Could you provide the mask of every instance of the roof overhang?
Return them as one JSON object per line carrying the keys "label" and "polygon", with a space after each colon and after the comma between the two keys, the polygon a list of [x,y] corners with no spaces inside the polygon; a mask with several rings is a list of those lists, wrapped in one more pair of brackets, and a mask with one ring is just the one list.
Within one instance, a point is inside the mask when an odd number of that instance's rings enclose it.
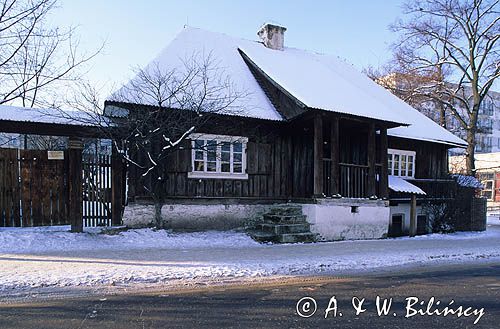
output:
{"label": "roof overhang", "polygon": [[422,195],[426,195],[426,194],[423,190],[416,186],[410,183],[401,177],[389,175],[388,178],[389,185],[389,189],[390,189],[395,192],[413,194]]}

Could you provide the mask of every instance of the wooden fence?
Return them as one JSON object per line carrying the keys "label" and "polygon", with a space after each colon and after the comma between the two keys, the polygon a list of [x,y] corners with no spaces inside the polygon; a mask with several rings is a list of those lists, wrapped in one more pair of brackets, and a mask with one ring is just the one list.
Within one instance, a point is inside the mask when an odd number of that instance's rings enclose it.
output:
{"label": "wooden fence", "polygon": [[[59,225],[66,225],[70,224],[69,212],[68,151],[64,151],[57,159],[49,159],[47,150],[30,150],[4,149],[0,148],[0,227],[21,227]],[[112,162],[112,157],[108,155],[90,156],[84,154],[82,164],[82,218],[84,227],[108,226],[121,224],[121,214],[123,209],[125,169],[123,164],[119,159]]]}
{"label": "wooden fence", "polygon": [[47,151],[33,150],[0,149],[0,226],[16,226],[20,227],[33,226],[60,225],[69,224],[68,215],[67,170],[67,156],[60,160],[48,160]]}
{"label": "wooden fence", "polygon": [[111,156],[107,155],[84,155],[82,164],[83,180],[83,215],[84,227],[108,226],[112,226],[112,173]]}

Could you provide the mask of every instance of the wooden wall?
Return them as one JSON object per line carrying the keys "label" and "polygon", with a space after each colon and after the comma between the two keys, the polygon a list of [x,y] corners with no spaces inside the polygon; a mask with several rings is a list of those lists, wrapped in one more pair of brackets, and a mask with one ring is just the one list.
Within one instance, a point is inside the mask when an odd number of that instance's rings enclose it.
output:
{"label": "wooden wall", "polygon": [[390,136],[388,138],[388,147],[395,149],[410,150],[416,152],[415,173],[415,179],[422,179],[433,178],[435,179],[446,178],[448,173],[448,149],[446,145],[423,141],[412,140]]}
{"label": "wooden wall", "polygon": [[[240,127],[231,131],[230,135],[244,136],[250,138],[247,147],[247,169],[248,179],[210,179],[188,178],[188,174],[191,170],[191,154],[190,143],[187,139],[183,145],[183,149],[173,152],[167,159],[168,164],[165,170],[164,192],[165,198],[195,198],[199,197],[218,198],[249,198],[285,200],[292,197],[299,198],[311,197],[312,193],[312,182],[313,178],[312,165],[313,155],[311,131],[307,124],[282,129],[279,124],[270,122],[260,126],[245,127],[244,120],[240,119]],[[150,186],[150,182],[142,180],[134,165],[129,165],[129,198],[144,197],[148,195],[143,186]],[[211,129],[203,132],[215,134],[230,134]],[[140,155],[131,153],[131,156],[140,163]]]}

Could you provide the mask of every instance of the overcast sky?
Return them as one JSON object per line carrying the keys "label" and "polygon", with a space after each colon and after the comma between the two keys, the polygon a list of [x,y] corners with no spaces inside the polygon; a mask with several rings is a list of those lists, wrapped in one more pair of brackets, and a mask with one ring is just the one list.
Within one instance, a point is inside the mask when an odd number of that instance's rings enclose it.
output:
{"label": "overcast sky", "polygon": [[53,23],[61,26],[78,25],[82,49],[92,50],[105,40],[105,51],[94,61],[88,77],[98,84],[106,84],[107,88],[121,84],[132,75],[131,69],[148,63],[169,43],[185,24],[248,39],[257,39],[256,32],[263,23],[269,21],[281,24],[286,27],[285,42],[287,46],[313,50],[340,56],[360,69],[369,65],[377,66],[385,62],[390,56],[389,46],[396,36],[388,30],[388,25],[401,15],[401,1],[395,0],[350,1],[346,0],[320,1],[234,0],[230,1],[214,0],[192,0],[172,1],[150,0],[60,0],[60,6],[53,14]]}

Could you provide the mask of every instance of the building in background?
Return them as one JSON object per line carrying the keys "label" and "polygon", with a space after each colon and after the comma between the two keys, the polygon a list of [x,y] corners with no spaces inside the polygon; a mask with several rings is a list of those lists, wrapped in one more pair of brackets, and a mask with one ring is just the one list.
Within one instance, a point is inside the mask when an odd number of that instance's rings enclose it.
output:
{"label": "building in background", "polygon": [[[392,73],[375,80],[377,82],[433,120],[457,136],[465,140],[466,138],[466,133],[456,118],[448,111],[443,114],[439,108],[439,102],[431,100],[427,97],[417,95],[411,92],[417,88],[421,88],[420,85],[425,85],[425,78],[410,76],[399,73]],[[478,131],[476,135],[476,152],[481,153],[500,152],[500,93],[495,91],[490,90],[487,97],[483,101],[479,110],[478,121]],[[467,89],[464,92],[465,98],[470,97],[471,91]],[[451,153],[458,154],[464,151],[463,150],[456,149]],[[461,107],[461,111],[465,113],[466,109]],[[454,104],[459,107],[460,112],[459,104]]]}
{"label": "building in background", "polygon": [[[494,152],[492,153],[488,153],[476,154],[475,157],[476,175],[482,184],[481,196],[488,200],[488,206],[489,210],[500,210],[500,152]],[[461,155],[450,156],[449,163],[449,171],[452,173],[460,174],[465,172],[465,156]]]}

